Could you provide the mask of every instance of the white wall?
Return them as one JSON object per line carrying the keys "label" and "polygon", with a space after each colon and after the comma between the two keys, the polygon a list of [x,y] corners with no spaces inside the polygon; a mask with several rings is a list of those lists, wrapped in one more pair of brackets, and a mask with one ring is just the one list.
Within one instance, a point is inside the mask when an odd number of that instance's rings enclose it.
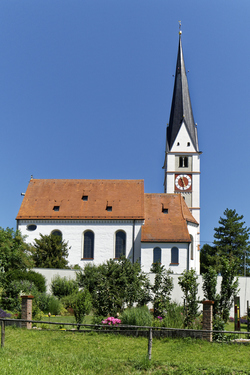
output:
{"label": "white wall", "polygon": [[[162,252],[161,253],[161,264],[165,266],[167,269],[171,269],[175,273],[180,273],[187,269],[187,262],[188,244],[184,243],[180,244],[181,243],[141,243],[141,263],[142,271],[149,273],[153,262],[153,248],[157,247],[161,248]],[[171,248],[176,246],[179,250],[179,265],[171,265]]]}
{"label": "white wall", "polygon": [[[240,312],[241,316],[245,315],[247,310],[247,302],[248,300],[250,305],[250,277],[239,277],[239,287],[240,289],[238,295],[240,298]],[[66,277],[72,279],[76,278],[76,270],[70,270],[48,269],[41,269],[35,268],[34,271],[40,273],[46,277],[47,292],[50,292],[50,287],[51,281],[56,274],[62,277]],[[183,295],[180,287],[178,283],[178,279],[180,276],[180,274],[174,274],[170,276],[173,278],[174,288],[171,296],[171,300],[180,304],[184,303],[183,302]],[[202,288],[203,281],[202,280],[202,276],[198,276],[197,282],[199,283],[198,290],[198,295],[196,299],[203,300],[204,296]],[[220,286],[222,277],[218,276],[217,287],[217,292],[220,293]],[[153,284],[155,275],[149,272],[149,279],[152,285]],[[234,317],[234,309],[233,306],[230,312],[230,316]],[[202,310],[202,303],[200,306]]]}
{"label": "white wall", "polygon": [[[98,264],[102,263],[111,258],[115,258],[115,233],[119,230],[126,232],[126,257],[130,257],[132,259],[134,250],[134,260],[138,259],[140,255],[141,225],[141,221],[105,220],[74,220],[70,221],[56,220],[35,220],[21,221],[18,222],[18,228],[23,235],[27,236],[26,241],[32,243],[34,239],[40,237],[40,233],[44,235],[49,235],[54,230],[60,230],[64,239],[70,247],[68,260],[70,265],[78,264],[82,267],[87,262]],[[94,260],[82,260],[83,238],[83,232],[87,230],[92,230],[94,233]],[[27,225],[32,224],[38,225],[36,231],[27,231]],[[133,249],[133,234],[135,240]]]}

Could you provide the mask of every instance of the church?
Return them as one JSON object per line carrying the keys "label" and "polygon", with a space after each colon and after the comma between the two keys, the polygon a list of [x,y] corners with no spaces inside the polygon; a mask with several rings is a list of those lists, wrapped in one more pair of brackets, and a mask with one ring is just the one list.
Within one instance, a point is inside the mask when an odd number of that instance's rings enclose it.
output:
{"label": "church", "polygon": [[31,243],[41,235],[53,234],[61,237],[70,246],[68,261],[71,266],[78,265],[82,267],[88,263],[100,264],[111,258],[116,259],[123,255],[133,262],[139,261],[143,271],[149,272],[153,262],[159,262],[174,273],[179,274],[188,269],[193,269],[200,273],[199,253],[200,247],[200,153],[198,145],[197,126],[194,121],[183,54],[181,36],[180,32],[174,87],[169,123],[167,127],[165,156],[164,163],[164,194],[148,194],[144,192],[144,180],[98,180],[76,179],[35,179],[31,178],[17,217],[17,229],[26,237],[26,241]]}

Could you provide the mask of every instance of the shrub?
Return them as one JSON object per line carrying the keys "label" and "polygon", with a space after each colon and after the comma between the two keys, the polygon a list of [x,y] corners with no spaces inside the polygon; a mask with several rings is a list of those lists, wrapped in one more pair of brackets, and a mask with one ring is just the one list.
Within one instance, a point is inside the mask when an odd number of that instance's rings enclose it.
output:
{"label": "shrub", "polygon": [[198,304],[197,296],[198,290],[197,276],[195,272],[196,271],[192,269],[190,270],[183,271],[182,275],[179,278],[178,284],[181,286],[182,291],[184,295],[185,303],[185,322],[184,320],[185,327],[187,327],[191,328],[193,322],[198,316],[199,315],[198,310],[199,309]]}
{"label": "shrub", "polygon": [[92,307],[92,301],[91,296],[87,288],[86,290],[81,291],[76,294],[72,305],[74,313],[75,318],[77,323],[80,324],[81,324],[83,320],[85,315],[89,313]]}
{"label": "shrub", "polygon": [[3,308],[12,311],[16,311],[14,310],[20,311],[21,309],[21,299],[20,295],[23,294],[33,295],[35,296],[38,292],[37,287],[31,282],[27,280],[23,280],[19,281],[17,280],[13,280],[15,281],[10,282],[8,286],[4,288],[1,298],[1,304]]}
{"label": "shrub", "polygon": [[62,304],[58,298],[52,295],[48,297],[48,311],[46,312],[50,312],[53,315],[60,315],[61,312],[63,308]]}
{"label": "shrub", "polygon": [[164,317],[167,311],[168,306],[170,302],[170,295],[173,289],[173,280],[171,276],[170,276],[172,272],[170,270],[166,270],[164,266],[157,262],[153,264],[150,271],[155,273],[155,277],[154,284],[151,289],[153,293],[153,300],[152,298],[154,308],[153,311],[154,319],[158,316]]}
{"label": "shrub", "polygon": [[122,313],[121,320],[122,324],[130,325],[143,326],[151,326],[152,324],[152,316],[147,306],[142,306],[144,307],[136,307],[128,308]]}
{"label": "shrub", "polygon": [[29,271],[20,270],[16,269],[9,272],[6,276],[7,281],[10,282],[14,280],[18,280],[19,281],[23,280],[27,280],[33,283],[37,288],[39,292],[46,292],[46,281],[45,277],[41,274],[34,271],[29,270]]}
{"label": "shrub", "polygon": [[78,290],[78,284],[76,280],[68,279],[65,277],[61,277],[58,275],[57,275],[52,279],[51,286],[51,290],[54,296],[56,296],[59,298],[70,295],[77,292]]}

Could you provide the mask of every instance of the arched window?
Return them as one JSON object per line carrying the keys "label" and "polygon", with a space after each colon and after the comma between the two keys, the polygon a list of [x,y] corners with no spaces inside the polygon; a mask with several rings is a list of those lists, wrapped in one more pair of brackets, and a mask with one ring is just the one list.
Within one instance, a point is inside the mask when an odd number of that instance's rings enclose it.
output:
{"label": "arched window", "polygon": [[83,249],[83,258],[86,259],[94,259],[94,234],[92,231],[88,230],[84,232]]}
{"label": "arched window", "polygon": [[53,230],[51,233],[51,235],[59,237],[62,242],[62,232],[58,230]]}
{"label": "arched window", "polygon": [[126,233],[123,231],[118,231],[116,232],[115,245],[115,257],[116,259],[120,258],[123,254],[125,257],[126,253]]}
{"label": "arched window", "polygon": [[173,247],[171,250],[171,264],[179,264],[179,251],[177,247]]}
{"label": "arched window", "polygon": [[153,263],[161,263],[161,248],[157,247],[156,246],[153,250]]}
{"label": "arched window", "polygon": [[190,250],[191,254],[190,255],[192,261],[194,258],[193,243],[193,237],[194,236],[190,235],[191,240],[190,247],[191,252]]}

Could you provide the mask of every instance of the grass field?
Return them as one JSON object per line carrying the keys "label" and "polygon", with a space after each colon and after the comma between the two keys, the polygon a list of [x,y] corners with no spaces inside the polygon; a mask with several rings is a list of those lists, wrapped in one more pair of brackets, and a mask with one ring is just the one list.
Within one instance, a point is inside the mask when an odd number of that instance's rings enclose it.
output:
{"label": "grass field", "polygon": [[59,331],[47,331],[29,330],[6,327],[5,347],[0,349],[0,375],[10,374],[39,375],[49,374],[53,375],[78,374],[170,374],[250,374],[250,346],[241,344],[230,344],[208,343],[200,340],[188,339],[153,339],[152,356],[151,363],[147,359],[147,349],[148,341],[144,338],[135,338],[103,334]]}

